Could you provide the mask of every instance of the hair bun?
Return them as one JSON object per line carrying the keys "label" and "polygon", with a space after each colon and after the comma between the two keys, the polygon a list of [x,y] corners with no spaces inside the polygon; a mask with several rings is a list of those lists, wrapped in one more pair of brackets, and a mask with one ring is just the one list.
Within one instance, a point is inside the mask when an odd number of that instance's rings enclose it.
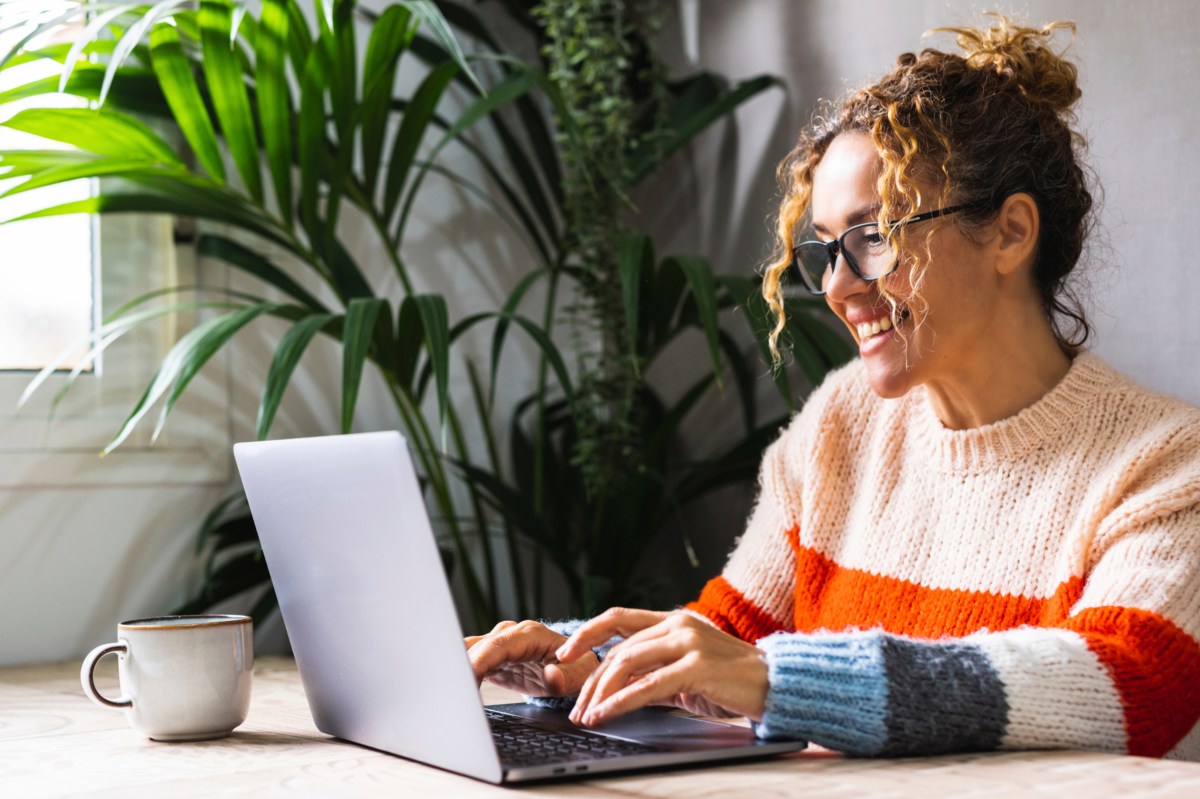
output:
{"label": "hair bun", "polygon": [[1076,65],[1063,58],[1063,51],[1057,51],[1051,47],[1054,32],[1064,29],[1069,30],[1073,39],[1076,29],[1075,23],[1070,21],[1056,21],[1039,28],[1016,25],[1002,14],[993,13],[997,23],[988,28],[937,28],[930,32],[953,32],[967,65],[975,69],[989,69],[1013,81],[1020,90],[1031,99],[1045,103],[1058,112],[1068,111],[1081,96]]}

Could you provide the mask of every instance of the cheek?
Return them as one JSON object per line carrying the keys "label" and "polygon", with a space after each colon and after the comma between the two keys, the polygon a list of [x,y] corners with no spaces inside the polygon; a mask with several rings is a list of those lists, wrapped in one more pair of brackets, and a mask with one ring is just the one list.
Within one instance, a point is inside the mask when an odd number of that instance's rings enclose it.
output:
{"label": "cheek", "polygon": [[909,305],[912,300],[919,295],[923,279],[921,265],[910,258],[905,258],[893,273],[878,282],[880,293],[886,303],[889,299],[900,305]]}

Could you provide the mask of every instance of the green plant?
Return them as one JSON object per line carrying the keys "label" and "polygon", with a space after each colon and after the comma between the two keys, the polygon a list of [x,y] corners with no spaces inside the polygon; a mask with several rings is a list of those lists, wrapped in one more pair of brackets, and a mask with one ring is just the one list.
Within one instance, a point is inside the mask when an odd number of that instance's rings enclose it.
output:
{"label": "green plant", "polygon": [[[754,78],[728,90],[718,77],[703,72],[672,84],[648,40],[656,24],[641,24],[630,3],[589,0],[508,1],[505,5],[536,40],[543,62],[537,81],[551,108],[556,149],[540,148],[538,160],[517,163],[519,173],[537,175],[522,185],[535,193],[541,185],[563,188],[544,201],[557,212],[540,217],[554,256],[516,287],[504,311],[520,310],[533,280],[549,284],[540,316],[546,328],[564,315],[575,329],[576,381],[551,383],[543,373],[534,392],[515,406],[505,431],[511,448],[503,470],[459,464],[488,503],[508,524],[511,551],[521,540],[535,545],[534,573],[517,581],[517,614],[591,614],[611,604],[674,601],[669,588],[653,596],[635,573],[654,539],[678,528],[687,505],[724,486],[752,481],[762,450],[785,420],[757,421],[752,368],[720,313],[740,309],[765,357],[767,314],[754,279],[715,276],[707,260],[692,256],[656,260],[648,238],[634,232],[636,213],[628,193],[706,126],[775,83],[770,77]],[[692,409],[710,392],[719,391],[731,372],[738,390],[724,395],[743,421],[742,437],[733,447],[711,447],[700,457],[682,458],[679,431]],[[823,303],[789,300],[793,354],[814,386],[829,368],[850,358],[850,348],[823,323]],[[673,404],[666,402],[646,375],[669,347],[684,335],[698,337],[711,357],[711,368]],[[444,1],[441,9],[463,30],[495,48],[484,27],[462,7]],[[556,579],[566,585],[567,606],[549,607],[544,588]],[[775,373],[787,406],[795,399],[784,372]],[[505,332],[501,323],[493,350],[492,374]],[[480,403],[480,416],[490,416],[491,407]],[[553,566],[552,576],[539,571],[543,563]]]}
{"label": "green plant", "polygon": [[[572,168],[564,153],[579,132],[566,97],[547,67],[510,58],[471,9],[456,3],[413,0],[370,13],[349,0],[315,4],[316,24],[309,23],[296,0],[264,0],[257,16],[233,0],[144,4],[74,2],[61,5],[97,14],[77,43],[0,54],[0,69],[36,58],[61,63],[61,78],[31,82],[7,92],[0,101],[64,90],[97,103],[99,110],[25,111],[6,124],[74,145],[76,151],[0,152],[0,172],[26,180],[10,193],[85,176],[120,177],[123,183],[84,203],[44,209],[33,216],[62,213],[169,212],[217,222],[239,231],[238,238],[203,228],[197,249],[261,281],[275,297],[207,290],[197,298],[174,299],[189,288],[135,298],[110,315],[91,341],[96,354],[134,327],[183,308],[208,314],[173,347],[108,448],[116,447],[160,403],[158,429],[201,366],[252,320],[271,317],[286,323],[265,379],[256,433],[265,438],[297,363],[318,333],[338,339],[343,349],[342,430],[349,430],[365,364],[378,367],[418,462],[433,510],[453,543],[456,569],[477,627],[497,618],[501,583],[513,581],[521,613],[542,612],[547,566],[570,585],[572,610],[584,610],[637,592],[628,579],[647,542],[670,523],[671,514],[711,488],[751,476],[770,426],[755,424],[751,369],[718,315],[723,309],[754,307],[754,281],[715,277],[703,258],[654,259],[647,238],[615,233],[616,259],[604,261],[620,304],[605,342],[636,376],[611,419],[630,431],[630,471],[601,489],[578,464],[594,454],[580,448],[580,406],[596,407],[596,382],[577,379],[550,334],[596,263],[571,228],[564,175]],[[488,203],[529,241],[531,266],[503,308],[452,322],[442,297],[414,292],[411,270],[399,253],[414,200],[430,173],[455,181]],[[706,72],[672,84],[644,66],[647,43],[631,33],[634,120],[620,179],[604,190],[621,197],[706,127],[774,83],[765,76],[728,88]],[[204,588],[186,610],[196,610],[268,582],[255,532],[238,495],[212,510],[197,543],[209,556]],[[732,370],[748,433],[743,444],[690,464],[678,459],[676,432],[691,407]],[[642,377],[671,340],[697,330],[712,356],[713,370],[678,401],[668,405]],[[534,392],[515,407],[503,431],[493,426],[495,385],[513,327],[530,340],[541,360]],[[380,297],[338,233],[339,221],[360,214],[376,232],[405,293],[399,298]],[[803,307],[793,316],[794,356],[814,383],[845,354],[819,318]],[[492,359],[484,371],[466,362],[473,392],[468,409],[450,401],[451,354],[460,336],[483,324],[493,325]],[[445,24],[446,20],[490,52],[484,95]],[[486,186],[474,185],[437,158],[452,143],[475,158],[488,177]],[[411,97],[394,96],[393,76],[405,55],[425,61],[428,70]],[[532,573],[513,555],[513,573],[504,575],[490,535],[468,536],[499,524],[510,556],[533,546]],[[452,85],[473,93],[464,111],[447,119],[441,100]],[[461,421],[470,412],[484,423],[484,453],[472,452]],[[175,124],[186,144],[171,146],[140,120],[149,117]],[[62,21],[56,12],[24,4],[40,30]],[[538,282],[545,290],[536,322],[522,312]],[[290,255],[288,264],[269,261],[257,248],[264,239]],[[538,38],[546,36],[516,1],[507,4]],[[260,620],[275,609],[268,590],[251,612]],[[748,313],[756,340],[764,342],[764,314]],[[455,470],[466,477],[467,499],[454,500]],[[436,418],[426,418],[421,407],[436,396]],[[364,50],[358,44],[363,19],[371,23]],[[500,450],[504,431],[511,441],[508,458]]]}
{"label": "green plant", "polygon": [[[215,222],[240,233],[235,237],[203,228],[196,249],[256,278],[279,298],[206,288],[195,298],[187,286],[138,297],[111,313],[89,341],[93,357],[136,326],[183,309],[207,314],[174,345],[107,448],[114,449],[160,404],[155,434],[198,371],[246,325],[271,316],[286,323],[263,385],[256,434],[265,438],[299,359],[318,334],[334,337],[343,348],[341,429],[349,431],[366,362],[379,368],[415,455],[432,504],[458,548],[465,550],[464,515],[485,528],[481,503],[455,504],[444,449],[467,457],[467,444],[449,395],[450,323],[443,297],[416,292],[411,268],[400,255],[411,208],[436,154],[492,110],[529,90],[533,83],[523,77],[476,99],[451,123],[437,115],[443,96],[455,80],[475,90],[479,84],[436,5],[426,0],[401,0],[380,13],[360,48],[361,16],[354,0],[316,1],[314,25],[296,0],[264,0],[257,16],[234,0],[163,0],[155,4],[70,2],[47,3],[5,2],[3,27],[27,31],[12,51],[0,56],[3,70],[35,59],[59,64],[59,76],[26,82],[0,95],[0,102],[63,91],[92,101],[90,109],[37,108],[18,112],[4,125],[69,145],[74,149],[0,152],[0,174],[21,180],[7,195],[80,178],[121,179],[86,201],[50,207],[5,222],[57,214],[164,212]],[[244,523],[219,529],[205,597],[213,601],[264,581],[266,574],[259,550]],[[395,300],[379,295],[337,231],[348,214],[361,215],[375,232],[404,293]],[[437,55],[411,97],[396,98],[393,85],[402,60],[414,50]],[[34,47],[40,34],[75,18],[87,23],[75,43]],[[495,605],[495,588],[467,570],[465,583],[480,619]],[[145,120],[160,119],[176,126],[183,141],[170,145]],[[561,369],[559,354],[535,326],[519,319]],[[287,254],[287,264],[270,261],[257,248],[264,240]],[[430,392],[436,394],[438,419],[425,419],[421,405]],[[254,611],[260,619],[274,608],[269,592]],[[50,375],[52,366],[32,381],[30,393]]]}
{"label": "green plant", "polygon": [[[707,260],[695,256],[669,257],[657,262],[648,236],[628,235],[618,240],[619,278],[627,323],[624,333],[638,362],[648,371],[685,336],[697,337],[706,343],[711,362],[674,401],[669,401],[647,380],[640,380],[630,402],[630,423],[641,444],[626,457],[604,495],[596,495],[586,476],[573,464],[580,434],[578,416],[572,411],[582,387],[561,386],[562,398],[550,399],[541,391],[516,405],[509,425],[511,476],[507,479],[465,463],[461,465],[492,507],[543,553],[566,588],[567,605],[555,608],[546,605],[541,581],[533,579],[527,604],[518,609],[522,615],[592,615],[612,605],[667,606],[685,600],[690,588],[650,582],[637,571],[657,537],[676,533],[690,554],[691,544],[681,516],[691,504],[721,488],[754,480],[763,451],[786,421],[786,416],[760,422],[756,415],[755,369],[741,350],[734,332],[719,320],[723,312],[740,310],[742,319],[750,321],[763,358],[767,358],[767,315],[757,279],[714,275]],[[813,313],[824,306],[810,298],[788,300],[788,335],[803,355],[806,374],[814,385],[831,368],[850,359],[850,348]],[[731,373],[736,386],[736,400],[727,394],[726,406],[742,420],[741,433],[732,445],[704,441],[701,456],[683,457],[680,451],[680,428],[697,405]],[[776,375],[780,393],[790,408],[795,396],[785,372]]]}

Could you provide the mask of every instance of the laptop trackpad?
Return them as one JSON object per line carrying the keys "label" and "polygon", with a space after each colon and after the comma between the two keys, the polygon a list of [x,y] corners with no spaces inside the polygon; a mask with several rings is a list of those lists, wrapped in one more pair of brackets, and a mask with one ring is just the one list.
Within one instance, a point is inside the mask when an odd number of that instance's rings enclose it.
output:
{"label": "laptop trackpad", "polygon": [[567,732],[588,732],[612,736],[666,749],[682,749],[686,750],[738,748],[760,742],[749,728],[677,715],[669,708],[648,708],[632,712],[598,727],[581,727],[569,721],[567,710],[546,708],[526,703],[489,706],[489,710],[518,716],[546,729]]}

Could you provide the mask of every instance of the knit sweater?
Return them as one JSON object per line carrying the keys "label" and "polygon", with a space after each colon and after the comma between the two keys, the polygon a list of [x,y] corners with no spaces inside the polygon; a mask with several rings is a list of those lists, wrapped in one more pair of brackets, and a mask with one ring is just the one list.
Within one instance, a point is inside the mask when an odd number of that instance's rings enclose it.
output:
{"label": "knit sweater", "polygon": [[859,360],[830,375],[763,458],[759,496],[746,530],[724,569],[687,608],[766,652],[770,684],[759,736],[803,739],[857,755],[931,754],[980,749],[1085,748],[1200,759],[1200,409],[1141,388],[1084,352],[1050,393],[1014,416],[974,430],[945,430],[921,388],[891,401],[876,397]]}

